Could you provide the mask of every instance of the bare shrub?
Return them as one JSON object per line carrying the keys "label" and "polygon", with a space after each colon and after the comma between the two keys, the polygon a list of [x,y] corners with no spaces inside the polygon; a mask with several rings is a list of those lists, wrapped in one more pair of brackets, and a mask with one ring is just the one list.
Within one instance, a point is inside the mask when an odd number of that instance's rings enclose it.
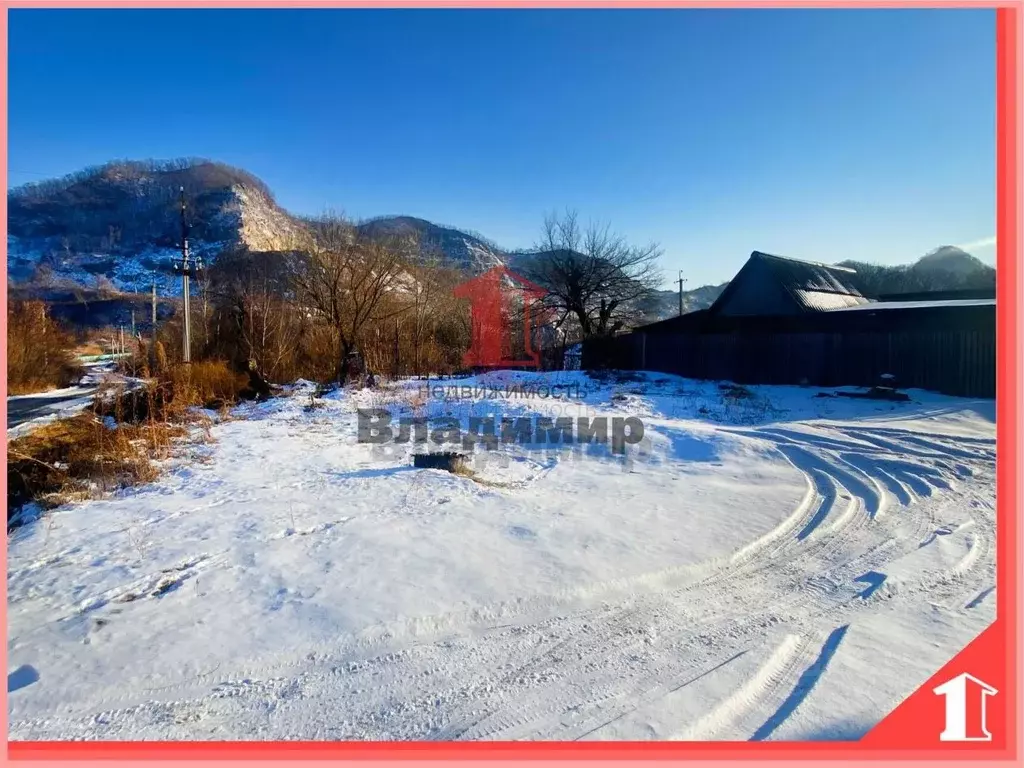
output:
{"label": "bare shrub", "polygon": [[152,345],[150,364],[150,370],[153,375],[161,376],[168,370],[168,363],[166,351],[162,342],[158,338]]}
{"label": "bare shrub", "polygon": [[8,306],[8,318],[7,337],[8,346],[7,373],[9,394],[22,394],[69,386],[82,375],[71,351],[75,342],[73,336],[58,325],[50,316],[45,304],[40,301],[23,301],[11,300]]}
{"label": "bare shrub", "polygon": [[388,300],[400,285],[402,276],[408,272],[411,256],[418,246],[411,238],[398,236],[368,237],[359,232],[350,222],[339,216],[328,214],[312,222],[313,238],[310,247],[292,260],[291,281],[303,306],[308,307],[316,318],[333,329],[337,343],[336,358],[336,377],[339,382],[345,383],[350,374],[348,364],[351,353],[363,347],[368,335],[389,319],[401,313],[405,309]]}
{"label": "bare shrub", "polygon": [[219,408],[222,404],[236,401],[241,393],[248,385],[248,377],[233,370],[224,361],[214,360],[208,360],[172,366],[163,382],[170,386],[173,401],[186,406],[198,405]]}

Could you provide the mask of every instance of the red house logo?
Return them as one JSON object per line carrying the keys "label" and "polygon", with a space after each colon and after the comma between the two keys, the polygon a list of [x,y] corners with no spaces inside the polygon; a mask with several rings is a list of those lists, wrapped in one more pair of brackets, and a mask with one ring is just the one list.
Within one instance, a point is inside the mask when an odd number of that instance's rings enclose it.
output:
{"label": "red house logo", "polygon": [[[547,295],[547,291],[502,266],[497,266],[477,277],[458,285],[454,291],[455,297],[469,299],[471,314],[471,344],[463,359],[464,365],[473,368],[540,367],[539,349],[534,349],[533,327],[536,319],[535,310],[536,304]],[[513,320],[517,307],[517,297],[522,303],[523,350],[516,350],[512,333]],[[519,351],[523,352],[522,356],[515,356]]]}
{"label": "red house logo", "polygon": [[999,693],[993,686],[965,672],[933,689],[934,694],[945,698],[945,727],[939,737],[940,741],[992,741],[992,735],[987,728],[986,715],[986,698]]}

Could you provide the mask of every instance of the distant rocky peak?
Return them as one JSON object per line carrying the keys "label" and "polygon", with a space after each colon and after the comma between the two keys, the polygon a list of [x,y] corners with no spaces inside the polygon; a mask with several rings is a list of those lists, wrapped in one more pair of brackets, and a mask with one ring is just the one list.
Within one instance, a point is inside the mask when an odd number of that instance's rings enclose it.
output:
{"label": "distant rocky peak", "polygon": [[960,274],[967,274],[986,269],[986,265],[974,256],[955,246],[945,245],[931,251],[919,259],[911,268],[918,270],[938,270]]}

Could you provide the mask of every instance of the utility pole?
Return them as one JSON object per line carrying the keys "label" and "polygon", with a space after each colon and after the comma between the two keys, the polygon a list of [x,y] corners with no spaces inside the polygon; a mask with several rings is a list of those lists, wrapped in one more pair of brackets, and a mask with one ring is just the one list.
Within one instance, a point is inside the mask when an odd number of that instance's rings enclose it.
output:
{"label": "utility pole", "polygon": [[683,307],[683,286],[686,281],[682,276],[684,272],[680,269],[678,273],[679,293],[679,314],[680,316],[684,314]]}
{"label": "utility pole", "polygon": [[393,376],[397,379],[401,372],[400,359],[400,346],[399,323],[399,318],[395,317],[395,324],[394,352],[395,360],[393,370]]}
{"label": "utility pole", "polygon": [[180,203],[182,238],[182,260],[181,267],[183,282],[184,321],[183,344],[183,359],[184,363],[190,363],[190,300],[189,285],[190,279],[189,270],[188,233],[186,215],[186,206],[183,185],[180,191]]}
{"label": "utility pole", "polygon": [[183,360],[186,364],[191,362],[190,350],[191,346],[190,331],[190,277],[199,275],[203,268],[201,259],[197,258],[194,267],[190,262],[188,246],[188,233],[189,229],[186,216],[186,205],[183,185],[180,190],[181,233],[182,239],[182,256],[180,262],[175,264],[175,269],[180,271],[182,275],[183,311]]}
{"label": "utility pole", "polygon": [[134,338],[136,337],[136,313],[134,307],[131,311],[131,337]]}
{"label": "utility pole", "polygon": [[157,320],[157,285],[156,276],[154,272],[152,284],[152,310],[151,321],[153,328],[154,337],[155,339]]}

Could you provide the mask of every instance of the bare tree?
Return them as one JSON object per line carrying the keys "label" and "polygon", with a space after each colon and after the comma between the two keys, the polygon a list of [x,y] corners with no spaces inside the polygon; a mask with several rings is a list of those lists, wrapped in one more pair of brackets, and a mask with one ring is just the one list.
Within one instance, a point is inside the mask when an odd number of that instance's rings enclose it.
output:
{"label": "bare tree", "polygon": [[367,329],[405,310],[384,300],[399,287],[400,278],[407,273],[407,265],[417,246],[410,238],[364,236],[350,222],[334,214],[327,214],[314,221],[312,238],[307,251],[295,260],[294,279],[299,301],[335,330],[338,342],[337,377],[343,384],[347,376],[347,361],[351,353],[361,345]]}
{"label": "bare tree", "polygon": [[423,371],[423,366],[429,358],[424,347],[430,344],[440,324],[446,320],[457,316],[461,310],[452,294],[452,289],[464,276],[444,265],[443,253],[429,248],[420,258],[417,265],[410,271],[411,283],[409,305],[402,322],[412,346],[412,371],[419,376]]}
{"label": "bare tree", "polygon": [[638,305],[658,287],[661,278],[656,265],[661,252],[657,245],[634,246],[610,230],[609,225],[593,223],[582,229],[575,211],[567,211],[564,215],[550,214],[545,217],[542,237],[533,254],[524,258],[523,274],[549,291],[545,302],[558,328],[576,326],[582,338],[611,335],[636,320],[639,315]]}
{"label": "bare tree", "polygon": [[250,252],[244,249],[223,253],[208,272],[208,290],[214,305],[213,326],[218,332],[213,334],[207,348],[219,352],[240,366],[254,366],[260,373],[273,378],[287,372],[286,361],[290,360],[302,330],[302,317],[289,300],[291,295],[287,265],[288,254],[269,252]]}

